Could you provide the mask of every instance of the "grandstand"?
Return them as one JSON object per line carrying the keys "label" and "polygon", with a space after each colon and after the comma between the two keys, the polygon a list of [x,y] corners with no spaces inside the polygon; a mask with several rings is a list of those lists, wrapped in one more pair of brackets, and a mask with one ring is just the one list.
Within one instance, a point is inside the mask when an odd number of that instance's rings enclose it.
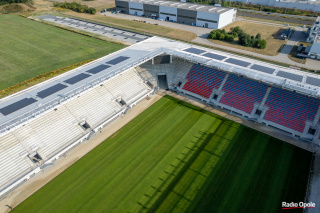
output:
{"label": "grandstand", "polygon": [[193,65],[192,70],[191,68],[186,77],[188,81],[184,84],[183,89],[207,98],[211,95],[213,88],[216,89],[219,87],[225,75],[225,73],[206,67],[198,65]]}
{"label": "grandstand", "polygon": [[[159,76],[165,76],[168,88],[181,94],[191,96],[212,105],[233,113],[244,119],[251,119],[269,126],[275,127],[293,136],[301,138],[311,138],[313,143],[319,145],[320,130],[319,119],[320,78],[315,75],[257,61],[179,42],[156,37],[153,37],[104,57],[40,84],[0,100],[0,168],[1,172],[0,177],[0,196],[4,195],[40,171],[43,165],[52,163],[81,142],[89,140],[93,134],[98,134],[102,128],[125,113],[143,99],[153,94],[158,88],[160,80]],[[153,60],[156,56],[171,60]]]}
{"label": "grandstand", "polygon": [[220,103],[230,106],[243,111],[247,113],[251,114],[255,103],[260,103],[265,95],[267,89],[267,85],[251,80],[240,77],[233,75],[229,75],[229,76],[223,88],[224,95],[221,97]]}

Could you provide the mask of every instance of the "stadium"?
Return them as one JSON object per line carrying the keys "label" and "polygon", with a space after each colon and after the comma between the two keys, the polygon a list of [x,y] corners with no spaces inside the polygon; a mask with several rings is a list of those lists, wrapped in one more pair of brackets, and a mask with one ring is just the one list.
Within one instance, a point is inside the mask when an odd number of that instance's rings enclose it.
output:
{"label": "stadium", "polygon": [[[98,146],[63,172],[19,205],[13,210],[19,212],[31,207],[34,212],[50,211],[61,212],[109,211],[116,212],[180,212],[193,211],[204,212],[214,209],[221,213],[227,208],[232,212],[255,212],[262,206],[261,212],[281,212],[281,201],[291,202],[308,201],[319,203],[319,196],[312,197],[311,183],[310,175],[315,153],[320,143],[320,88],[320,78],[316,75],[201,47],[158,37],[151,37],[32,87],[0,100],[0,171],[0,196],[3,202],[16,190],[54,167],[56,163],[66,161],[65,155],[89,143],[109,126],[129,115],[132,110],[161,93],[161,98],[148,106],[143,112]],[[115,193],[112,197],[106,194]],[[113,168],[104,169],[108,165]],[[124,162],[131,166],[126,167]]]}

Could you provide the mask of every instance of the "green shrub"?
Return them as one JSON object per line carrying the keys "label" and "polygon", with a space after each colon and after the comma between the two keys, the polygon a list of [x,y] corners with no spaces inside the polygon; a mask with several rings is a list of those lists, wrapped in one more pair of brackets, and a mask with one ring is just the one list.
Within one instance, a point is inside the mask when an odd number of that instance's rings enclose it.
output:
{"label": "green shrub", "polygon": [[74,2],[70,3],[66,2],[62,3],[54,3],[54,7],[58,7],[66,9],[68,9],[81,13],[85,13],[94,14],[96,13],[96,9],[91,7],[89,7],[86,5],[81,5],[80,3]]}
{"label": "green shrub", "polygon": [[229,35],[228,40],[229,42],[233,42],[234,41],[234,37],[231,35]]}
{"label": "green shrub", "polygon": [[235,38],[239,37],[238,36],[238,33],[234,32],[232,32],[232,36]]}
{"label": "green shrub", "polygon": [[257,48],[261,49],[265,49],[267,44],[266,40],[262,39],[263,40],[257,40],[256,45]]}
{"label": "green shrub", "polygon": [[208,36],[208,38],[214,39],[223,40],[230,42],[234,42],[234,38],[237,38],[238,36],[238,41],[240,45],[248,47],[254,47],[262,49],[266,48],[266,41],[261,39],[261,35],[259,32],[255,37],[254,35],[250,35],[246,33],[238,26],[235,27],[230,29],[232,30],[228,33],[223,29],[224,30],[217,29],[219,30],[212,30]]}
{"label": "green shrub", "polygon": [[255,38],[259,40],[261,40],[261,35],[262,34],[258,33]]}
{"label": "green shrub", "polygon": [[219,31],[219,35],[217,32],[217,38],[220,40],[224,40],[224,39],[226,35],[227,34],[221,33]]}

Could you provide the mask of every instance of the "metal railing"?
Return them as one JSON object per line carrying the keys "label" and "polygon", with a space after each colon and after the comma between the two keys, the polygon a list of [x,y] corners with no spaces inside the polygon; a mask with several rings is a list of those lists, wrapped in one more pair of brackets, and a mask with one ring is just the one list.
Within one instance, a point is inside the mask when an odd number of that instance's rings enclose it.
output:
{"label": "metal railing", "polygon": [[316,98],[320,98],[320,90],[314,86],[306,85],[302,83],[298,84],[293,84],[287,79],[268,74],[251,70],[247,68],[235,67],[231,65],[226,64],[223,62],[215,61],[211,59],[206,59],[201,56],[196,55],[182,51],[169,49],[165,49],[165,52],[179,57],[187,60],[193,63],[199,63],[204,65],[210,67],[221,70],[225,72],[239,75],[274,86],[275,85],[284,89],[293,90],[301,94],[311,96]]}
{"label": "metal railing", "polygon": [[133,61],[125,64],[115,69],[112,73],[108,73],[82,85],[42,105],[12,119],[0,125],[0,135],[12,129],[29,120],[34,118],[43,113],[59,105],[84,92],[91,88],[92,88],[130,68],[135,67],[156,56],[162,53],[171,54],[187,60],[194,63],[198,63],[228,72],[266,83],[267,84],[276,85],[280,87],[285,89],[294,90],[300,93],[318,98],[320,97],[320,91],[311,90],[297,85],[287,84],[285,79],[280,78],[263,73],[258,72],[249,69],[231,66],[224,63],[205,58],[204,57],[184,52],[179,50],[175,50],[167,48],[161,48],[153,52],[148,53]]}
{"label": "metal railing", "polygon": [[6,122],[0,125],[0,136],[6,132],[11,130],[28,121],[35,118],[41,114],[62,104],[74,97],[100,84],[105,81],[110,79],[130,68],[135,67],[156,56],[164,52],[162,48],[152,52],[146,54],[135,60],[125,64],[117,68],[112,72],[98,77],[64,94],[60,95],[56,98],[40,106],[33,109]]}

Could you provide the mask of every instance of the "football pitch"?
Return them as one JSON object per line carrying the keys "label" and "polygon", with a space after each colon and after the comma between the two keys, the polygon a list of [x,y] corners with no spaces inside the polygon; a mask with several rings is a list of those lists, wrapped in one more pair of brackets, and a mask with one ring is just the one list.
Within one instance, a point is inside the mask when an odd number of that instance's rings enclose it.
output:
{"label": "football pitch", "polygon": [[96,59],[125,47],[120,44],[111,43],[82,35],[68,31],[15,15],[0,15],[0,65],[1,69],[0,76],[0,90],[4,89],[32,78],[38,75],[81,62],[91,59]]}
{"label": "football pitch", "polygon": [[149,212],[263,212],[267,213],[281,212],[281,202],[296,202],[303,201],[308,177],[311,158],[311,153],[229,120],[166,95],[157,102],[58,176],[15,208],[12,212]]}

